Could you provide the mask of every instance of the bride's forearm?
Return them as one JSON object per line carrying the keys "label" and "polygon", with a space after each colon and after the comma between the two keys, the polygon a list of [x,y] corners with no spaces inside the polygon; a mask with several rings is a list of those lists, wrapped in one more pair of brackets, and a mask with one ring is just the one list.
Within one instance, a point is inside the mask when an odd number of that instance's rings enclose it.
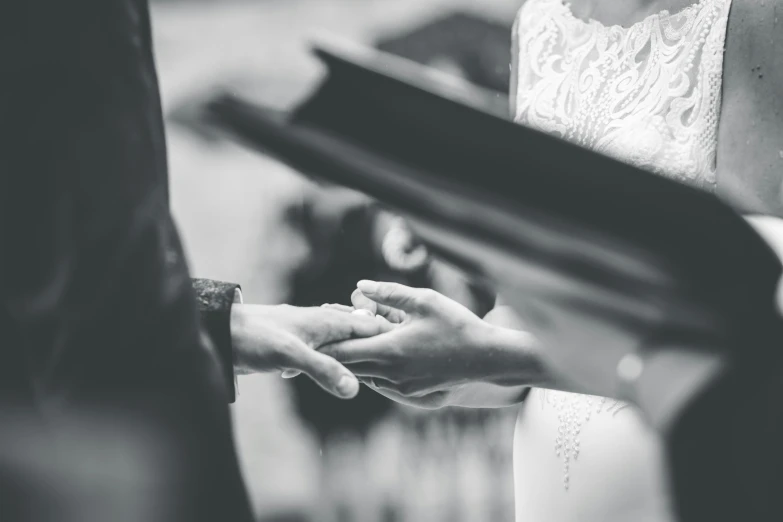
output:
{"label": "bride's forearm", "polygon": [[515,405],[521,403],[524,399],[530,387],[524,385],[516,386],[501,386],[484,382],[471,382],[460,387],[452,391],[448,401],[448,405],[467,408],[501,408]]}
{"label": "bride's forearm", "polygon": [[529,386],[537,387],[547,382],[549,373],[540,357],[536,342],[533,336],[524,331],[492,325],[487,325],[488,327],[481,332],[478,346],[485,362],[479,372],[477,381],[504,387]]}
{"label": "bride's forearm", "polygon": [[474,377],[471,381],[455,388],[450,393],[448,402],[450,406],[473,408],[497,408],[510,406],[523,401],[530,387],[537,387],[549,381],[545,366],[540,362],[533,338],[525,332],[484,323],[482,327],[473,332],[471,336],[476,358],[471,363]]}
{"label": "bride's forearm", "polygon": [[569,381],[565,381],[557,374],[551,371],[542,356],[540,345],[532,335],[524,331],[491,325],[482,335],[482,349],[486,351],[486,358],[487,364],[481,373],[480,381],[491,385],[509,388],[516,387],[532,387],[552,389],[575,392],[584,392]]}
{"label": "bride's forearm", "polygon": [[540,346],[532,335],[524,331],[487,324],[472,334],[476,357],[472,364],[474,378],[468,383],[455,388],[450,394],[448,405],[472,408],[496,408],[510,406],[522,402],[530,387],[585,393],[572,384],[560,378],[550,370],[543,360]]}

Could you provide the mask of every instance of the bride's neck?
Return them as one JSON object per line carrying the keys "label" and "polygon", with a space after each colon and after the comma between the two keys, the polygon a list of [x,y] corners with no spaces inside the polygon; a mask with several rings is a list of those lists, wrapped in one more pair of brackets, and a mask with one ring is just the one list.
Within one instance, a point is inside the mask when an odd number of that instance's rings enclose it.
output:
{"label": "bride's neck", "polygon": [[691,5],[695,4],[700,0],[562,0],[570,5],[572,11],[575,16],[584,20],[594,20],[604,25],[610,26],[612,25],[629,26],[642,21],[647,17],[665,10],[675,14]]}

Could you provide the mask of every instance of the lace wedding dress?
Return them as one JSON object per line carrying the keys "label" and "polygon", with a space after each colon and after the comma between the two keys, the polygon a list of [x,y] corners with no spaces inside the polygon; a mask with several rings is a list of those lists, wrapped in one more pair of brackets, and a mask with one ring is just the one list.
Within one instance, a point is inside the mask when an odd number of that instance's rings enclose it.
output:
{"label": "lace wedding dress", "polygon": [[[663,11],[629,27],[609,26],[577,18],[563,0],[527,0],[518,13],[513,32],[517,82],[514,120],[638,166],[711,191],[716,185],[716,146],[722,82],[723,52],[731,0],[701,0],[675,14]],[[608,399],[535,389],[521,407],[513,443],[517,522],[618,521],[662,521],[671,519],[660,440],[648,430],[633,408]]]}

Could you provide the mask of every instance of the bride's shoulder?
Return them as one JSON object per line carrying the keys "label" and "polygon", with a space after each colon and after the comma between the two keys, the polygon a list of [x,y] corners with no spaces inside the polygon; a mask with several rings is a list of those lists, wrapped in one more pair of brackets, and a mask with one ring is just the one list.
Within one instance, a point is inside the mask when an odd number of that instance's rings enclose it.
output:
{"label": "bride's shoulder", "polygon": [[742,208],[757,212],[783,214],[783,184],[781,180],[783,171],[783,98],[783,43],[783,0],[733,0],[728,20],[723,69],[723,101],[720,120],[718,146],[718,189]]}
{"label": "bride's shoulder", "polygon": [[[783,54],[780,49],[783,44],[783,0],[732,0],[727,27],[725,66],[741,67],[748,66],[756,69],[768,66],[769,80],[775,81],[773,66],[783,65]],[[762,72],[762,77],[757,79],[765,79]]]}
{"label": "bride's shoulder", "polygon": [[535,22],[540,15],[540,9],[546,6],[547,3],[551,3],[551,0],[522,0],[517,8],[514,19],[514,31],[518,30],[521,26]]}
{"label": "bride's shoulder", "polygon": [[769,0],[763,1],[755,0],[722,0],[726,2],[731,1],[728,27],[729,35],[741,39],[751,38],[766,35],[766,38],[771,38],[776,33],[780,33],[779,19],[779,14],[783,13],[783,0]]}

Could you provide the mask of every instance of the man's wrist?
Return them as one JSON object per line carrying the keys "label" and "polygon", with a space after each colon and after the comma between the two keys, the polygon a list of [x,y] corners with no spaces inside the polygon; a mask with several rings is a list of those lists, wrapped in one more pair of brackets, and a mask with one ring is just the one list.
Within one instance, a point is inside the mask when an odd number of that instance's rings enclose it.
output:
{"label": "man's wrist", "polygon": [[229,396],[229,402],[234,402],[235,396],[235,377],[233,363],[233,351],[230,326],[231,320],[231,311],[237,296],[238,285],[220,281],[194,278],[192,282],[202,325],[209,337],[219,360]]}
{"label": "man's wrist", "polygon": [[244,349],[247,343],[248,334],[246,325],[247,323],[246,318],[247,306],[240,302],[236,302],[232,306],[230,320],[230,330],[232,350],[232,360],[234,371],[236,375],[246,375],[252,373],[244,357]]}

